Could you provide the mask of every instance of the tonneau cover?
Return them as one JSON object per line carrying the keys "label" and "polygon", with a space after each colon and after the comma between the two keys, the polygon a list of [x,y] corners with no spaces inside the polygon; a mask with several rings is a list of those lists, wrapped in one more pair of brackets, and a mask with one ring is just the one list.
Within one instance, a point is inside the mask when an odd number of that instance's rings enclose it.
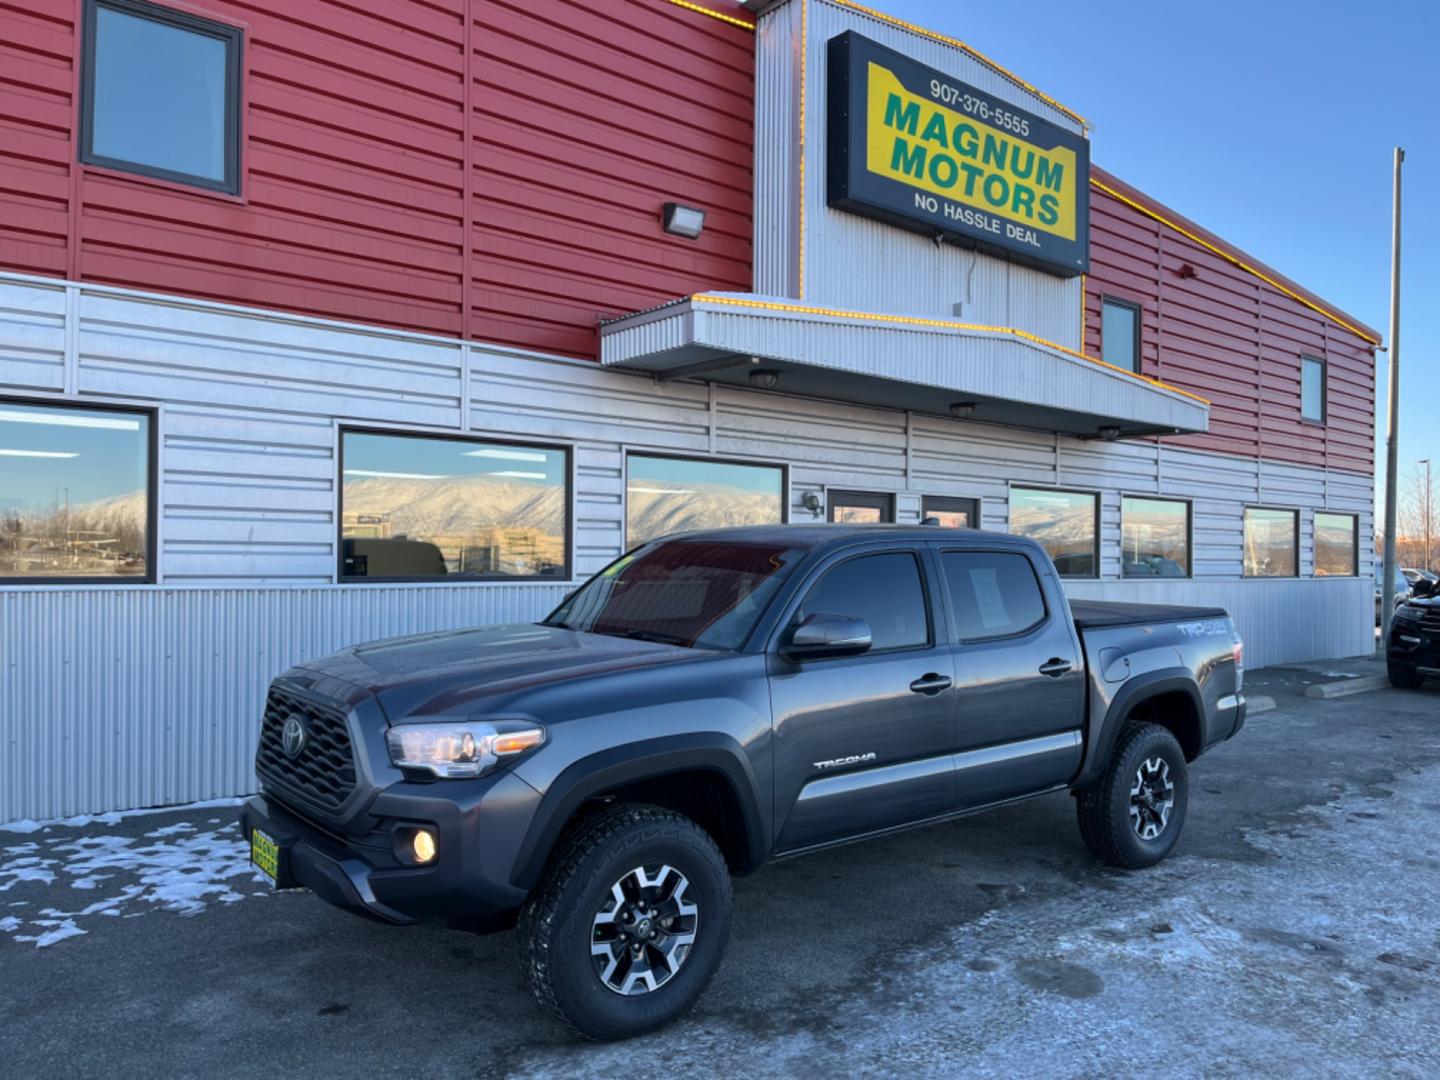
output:
{"label": "tonneau cover", "polygon": [[1082,630],[1088,627],[1106,627],[1201,620],[1229,617],[1223,608],[1085,600],[1071,600],[1070,605],[1076,626]]}

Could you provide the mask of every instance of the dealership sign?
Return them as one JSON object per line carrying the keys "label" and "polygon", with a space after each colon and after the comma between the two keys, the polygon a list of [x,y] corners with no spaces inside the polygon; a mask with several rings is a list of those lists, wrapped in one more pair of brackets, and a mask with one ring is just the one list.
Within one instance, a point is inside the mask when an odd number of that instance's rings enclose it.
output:
{"label": "dealership sign", "polygon": [[1064,275],[1074,275],[1088,270],[1089,148],[1086,139],[851,31],[829,40],[828,69],[829,113],[827,179],[829,205],[932,235],[940,235]]}

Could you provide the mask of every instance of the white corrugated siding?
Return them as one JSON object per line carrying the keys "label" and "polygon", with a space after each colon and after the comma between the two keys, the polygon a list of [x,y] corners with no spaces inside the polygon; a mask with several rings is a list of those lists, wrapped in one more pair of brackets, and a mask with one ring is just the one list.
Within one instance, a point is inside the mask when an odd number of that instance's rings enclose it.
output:
{"label": "white corrugated siding", "polygon": [[[620,553],[624,543],[624,453],[631,448],[789,463],[793,520],[810,520],[801,497],[835,488],[894,492],[901,520],[917,520],[925,493],[980,498],[986,528],[1007,529],[1010,483],[1091,488],[1102,492],[1102,573],[1118,576],[1120,494],[1165,493],[1194,499],[1196,580],[1073,582],[1072,595],[1225,605],[1242,625],[1251,665],[1367,652],[1373,630],[1370,581],[1241,581],[1241,509],[1254,502],[1302,508],[1302,574],[1311,568],[1309,510],[1322,506],[1360,514],[1362,539],[1372,534],[1369,478],[1134,443],[1109,444],[732,387],[668,383],[591,364],[169,298],[0,276],[0,387],[34,394],[78,386],[70,401],[102,396],[161,406],[161,586],[0,587],[0,820],[96,811],[241,793],[250,786],[250,755],[265,682],[289,665],[363,639],[539,616],[558,601],[566,585],[335,585],[337,426],[348,422],[563,441],[575,450],[574,563],[583,578]],[[34,360],[37,325],[44,349],[61,349],[60,376]]]}
{"label": "white corrugated siding", "polygon": [[[983,63],[956,48],[826,0],[793,0],[761,18],[757,38],[755,289],[758,293],[794,297],[842,308],[949,318],[1023,329],[1070,348],[1081,348],[1081,279],[1066,279],[949,245],[937,246],[931,239],[827,206],[827,42],[850,29],[1073,132],[1081,125]],[[799,133],[796,129],[804,45],[804,183],[797,193]]]}

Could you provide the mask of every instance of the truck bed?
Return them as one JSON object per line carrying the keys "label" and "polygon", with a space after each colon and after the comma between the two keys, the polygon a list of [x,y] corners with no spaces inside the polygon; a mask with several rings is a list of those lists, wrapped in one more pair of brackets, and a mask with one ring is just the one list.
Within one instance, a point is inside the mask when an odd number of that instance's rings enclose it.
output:
{"label": "truck bed", "polygon": [[1204,620],[1227,617],[1227,611],[1218,607],[1208,607],[1087,600],[1071,600],[1070,605],[1075,624],[1079,629]]}

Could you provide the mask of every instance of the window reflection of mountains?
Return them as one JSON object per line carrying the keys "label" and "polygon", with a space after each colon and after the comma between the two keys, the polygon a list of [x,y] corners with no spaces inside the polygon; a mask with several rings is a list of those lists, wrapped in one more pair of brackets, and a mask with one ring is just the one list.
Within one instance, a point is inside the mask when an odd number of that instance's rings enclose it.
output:
{"label": "window reflection of mountains", "polygon": [[23,510],[13,506],[0,510],[0,576],[107,576],[144,574],[146,556],[147,496],[143,490],[84,503]]}
{"label": "window reflection of mountains", "polygon": [[707,483],[688,483],[681,485],[647,481],[632,481],[627,492],[627,518],[629,543],[634,545],[677,532],[734,526],[772,524],[782,521],[781,496],[777,493],[757,492],[730,485]]}

